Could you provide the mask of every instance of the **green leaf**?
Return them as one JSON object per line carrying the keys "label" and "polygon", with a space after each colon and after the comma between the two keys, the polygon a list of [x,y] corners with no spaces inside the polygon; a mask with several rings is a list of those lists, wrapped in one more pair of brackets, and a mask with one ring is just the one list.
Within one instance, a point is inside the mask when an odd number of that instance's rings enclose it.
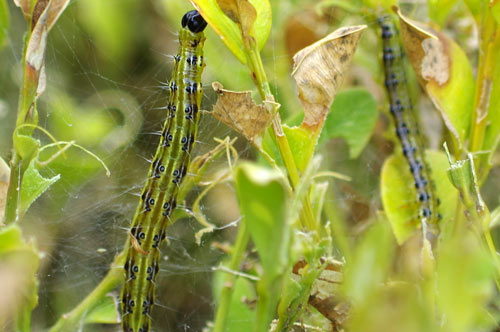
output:
{"label": "green leaf", "polygon": [[0,0],[0,48],[4,47],[5,42],[8,32],[10,21],[9,13],[8,8],[6,1],[7,0]]}
{"label": "green leaf", "polygon": [[321,142],[328,138],[339,137],[344,138],[348,144],[350,149],[350,158],[357,158],[370,139],[378,117],[377,103],[371,94],[367,91],[363,89],[351,89],[338,93],[327,117],[323,131],[320,137]]}
{"label": "green leaf", "polygon": [[[255,311],[244,301],[253,301],[256,297],[255,287],[252,282],[242,277],[238,277],[234,284],[234,288],[225,327],[225,331],[245,331],[255,320]],[[220,270],[215,273],[213,281],[213,293],[219,295],[221,292],[226,272]]]}
{"label": "green leaf", "polygon": [[34,158],[30,163],[26,171],[25,171],[22,183],[20,208],[23,214],[27,210],[35,200],[49,188],[49,187],[60,179],[60,174],[50,178],[46,178],[41,175],[38,170],[36,166],[36,161]]}
{"label": "green leaf", "polygon": [[5,227],[0,228],[0,256],[7,252],[25,248],[25,244],[22,235],[21,229],[15,224],[10,225]]}
{"label": "green leaf", "polygon": [[265,273],[274,277],[281,274],[287,263],[289,235],[289,226],[287,222],[287,193],[282,175],[278,172],[249,163],[243,163],[237,168],[235,177],[238,199],[240,204],[241,214],[248,226],[250,233],[258,252]]}
{"label": "green leaf", "polygon": [[32,244],[29,244],[24,241],[21,230],[16,224],[12,224],[0,229],[0,270],[0,277],[4,283],[4,286],[8,286],[8,292],[2,293],[2,301],[7,306],[15,303],[16,305],[0,312],[0,322],[4,319],[1,315],[6,312],[11,314],[15,319],[16,331],[30,331],[31,312],[36,306],[38,302],[38,294],[37,296],[38,284],[35,275],[39,265],[39,259],[37,251]]}
{"label": "green leaf", "polygon": [[16,151],[23,160],[27,162],[31,160],[35,155],[40,147],[40,141],[30,136],[17,133],[17,130],[13,137],[13,144]]}
{"label": "green leaf", "polygon": [[118,309],[118,305],[114,296],[109,295],[104,297],[89,311],[85,317],[84,322],[86,324],[94,323],[103,324],[116,324],[120,322],[120,315]]}
{"label": "green leaf", "polygon": [[[216,0],[193,0],[193,2],[206,21],[216,32],[231,51],[238,59],[241,63],[246,64],[246,57],[243,45],[242,33],[237,24],[227,16],[223,12],[218,5]],[[250,31],[250,35],[257,41],[258,48],[262,49],[269,36],[272,22],[271,7],[268,0],[250,0],[249,2],[254,6],[257,16]]]}
{"label": "green leaf", "polygon": [[290,127],[286,125],[283,125],[284,132],[288,139],[293,155],[296,165],[299,170],[303,172],[306,168],[310,160],[313,155],[316,145],[317,141],[317,136],[311,135],[310,131],[305,128],[301,127]]}
{"label": "green leaf", "polygon": [[288,194],[283,177],[278,171],[265,168],[249,163],[243,163],[235,171],[236,188],[240,207],[240,212],[243,217],[242,222],[246,223],[258,253],[262,267],[262,272],[257,287],[258,300],[256,317],[254,325],[254,331],[259,332],[267,331],[277,306],[284,276],[288,264],[290,237],[290,228],[288,222]]}
{"label": "green leaf", "polygon": [[[394,154],[386,160],[383,166],[381,176],[381,192],[384,209],[393,231],[399,243],[403,243],[419,226],[417,201],[416,194],[413,184],[414,182],[405,159],[401,154]],[[427,161],[432,171],[432,179],[435,183],[436,193],[441,202],[439,209],[439,213],[443,216],[439,224],[442,225],[452,220],[455,216],[458,192],[453,186],[448,178],[447,171],[449,164],[445,154],[437,151],[427,150],[426,155]]]}

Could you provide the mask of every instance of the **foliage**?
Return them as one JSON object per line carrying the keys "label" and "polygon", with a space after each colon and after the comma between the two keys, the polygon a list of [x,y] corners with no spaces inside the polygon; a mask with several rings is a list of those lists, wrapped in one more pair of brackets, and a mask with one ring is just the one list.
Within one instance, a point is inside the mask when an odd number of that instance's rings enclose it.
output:
{"label": "foliage", "polygon": [[[0,265],[0,330],[30,331],[48,328],[52,331],[103,330],[120,322],[116,291],[123,279],[125,233],[136,198],[126,198],[124,192],[138,192],[147,170],[138,155],[147,156],[154,149],[156,138],[145,138],[164,117],[164,96],[157,87],[164,79],[165,57],[154,54],[175,49],[173,34],[183,13],[195,7],[208,23],[204,86],[212,104],[202,121],[210,124],[199,132],[200,144],[179,191],[178,205],[168,229],[182,239],[181,249],[168,240],[165,257],[187,270],[187,257],[210,270],[202,280],[167,276],[160,283],[157,304],[168,302],[168,308],[187,303],[190,315],[154,314],[165,307],[158,305],[153,312],[157,327],[182,325],[213,332],[240,331],[494,331],[499,323],[500,262],[495,243],[498,237],[498,176],[498,148],[500,137],[500,1],[428,1],[424,13],[402,1],[398,1],[344,0],[305,1],[229,0],[158,1],[151,5],[127,0],[119,2],[51,0],[0,0],[0,57],[7,59],[0,68],[0,82],[9,87],[0,93],[0,117],[7,108],[1,131],[0,193]],[[412,176],[391,122],[385,96],[377,14],[397,18],[402,43],[413,72],[407,82],[396,82],[410,89],[422,139],[431,145],[424,154],[432,172],[430,184],[440,199],[438,228],[434,239],[426,232]],[[75,296],[66,290],[75,288],[77,278],[86,285]],[[6,50],[16,50],[21,59],[9,60]],[[89,254],[88,266],[79,262],[83,254]],[[23,25],[26,31],[23,41],[17,34]],[[470,31],[478,30],[478,40],[471,40]],[[217,139],[230,133],[240,139]],[[228,216],[237,215],[237,222],[231,223]]]}

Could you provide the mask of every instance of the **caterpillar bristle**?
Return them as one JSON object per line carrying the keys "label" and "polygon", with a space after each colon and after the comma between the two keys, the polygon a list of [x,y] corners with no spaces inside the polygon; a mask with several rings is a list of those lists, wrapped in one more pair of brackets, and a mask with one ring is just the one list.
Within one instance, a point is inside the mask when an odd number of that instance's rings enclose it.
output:
{"label": "caterpillar bristle", "polygon": [[156,278],[159,272],[159,249],[166,236],[166,227],[171,221],[171,215],[177,207],[177,194],[189,167],[191,152],[196,141],[197,127],[200,116],[199,112],[203,90],[201,82],[201,74],[204,66],[202,50],[205,38],[202,31],[207,24],[196,11],[190,11],[182,19],[182,27],[179,36],[179,52],[173,56],[174,68],[171,80],[160,84],[160,88],[170,92],[166,106],[157,109],[166,110],[166,118],[161,131],[152,133],[161,137],[154,157],[146,160],[150,163],[149,172],[130,228],[127,258],[125,266],[125,281],[121,293],[122,327],[123,331],[131,332],[150,331],[152,310],[155,305]]}

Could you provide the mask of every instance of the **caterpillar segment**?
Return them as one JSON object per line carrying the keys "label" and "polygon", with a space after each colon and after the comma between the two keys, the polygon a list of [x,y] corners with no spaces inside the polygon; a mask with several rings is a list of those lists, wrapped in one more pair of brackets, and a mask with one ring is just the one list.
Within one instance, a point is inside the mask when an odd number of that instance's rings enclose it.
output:
{"label": "caterpillar segment", "polygon": [[404,64],[404,53],[400,41],[398,31],[391,17],[384,17],[379,19],[379,23],[381,30],[382,48],[382,56],[385,78],[384,82],[389,100],[390,108],[390,113],[393,119],[397,136],[405,159],[413,179],[414,188],[416,193],[416,202],[418,206],[418,217],[426,237],[434,244],[438,232],[438,222],[441,217],[438,211],[439,199],[435,192],[435,186],[431,178],[431,170],[425,158],[424,146],[419,132],[418,123],[412,105],[407,85]]}
{"label": "caterpillar segment", "polygon": [[150,166],[146,182],[129,231],[128,251],[125,266],[125,280],[121,294],[122,328],[124,332],[151,332],[151,312],[155,302],[155,281],[159,271],[160,247],[166,236],[166,230],[173,212],[176,207],[178,190],[187,172],[190,161],[190,156],[197,134],[203,90],[201,83],[201,76],[205,64],[203,58],[203,47],[205,40],[203,31],[207,24],[199,13],[194,10],[183,15],[179,39],[180,43],[178,53],[174,58],[175,62],[174,69],[169,85],[170,94],[166,108],[167,112],[160,139],[154,158]]}

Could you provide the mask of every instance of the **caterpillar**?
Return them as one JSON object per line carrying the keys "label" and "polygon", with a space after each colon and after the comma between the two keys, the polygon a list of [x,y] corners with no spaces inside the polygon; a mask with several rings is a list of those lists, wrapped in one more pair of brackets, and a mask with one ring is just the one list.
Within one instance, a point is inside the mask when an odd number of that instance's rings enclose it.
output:
{"label": "caterpillar", "polygon": [[402,151],[413,179],[416,192],[416,201],[419,208],[418,216],[424,229],[424,233],[430,240],[437,235],[437,222],[441,217],[438,211],[439,200],[435,192],[434,184],[431,178],[431,170],[425,159],[425,153],[416,118],[413,109],[407,85],[404,64],[404,53],[399,40],[398,31],[393,21],[388,17],[383,17],[378,20],[381,30],[381,36],[383,49],[382,55],[385,79],[385,85],[389,99],[390,107],[390,112],[394,121],[397,136],[401,145]]}
{"label": "caterpillar", "polygon": [[203,32],[207,24],[198,11],[194,10],[184,14],[181,23],[178,54],[174,56],[175,63],[173,74],[168,86],[170,94],[166,108],[167,113],[159,143],[144,186],[141,197],[133,218],[129,234],[126,263],[124,264],[125,280],[121,293],[122,328],[124,332],[146,332],[150,331],[152,309],[155,297],[155,280],[159,270],[160,247],[166,236],[166,230],[171,215],[177,204],[176,199],[177,194],[190,162],[190,155],[196,138],[202,94],[201,76],[204,64],[202,51],[205,39]]}

